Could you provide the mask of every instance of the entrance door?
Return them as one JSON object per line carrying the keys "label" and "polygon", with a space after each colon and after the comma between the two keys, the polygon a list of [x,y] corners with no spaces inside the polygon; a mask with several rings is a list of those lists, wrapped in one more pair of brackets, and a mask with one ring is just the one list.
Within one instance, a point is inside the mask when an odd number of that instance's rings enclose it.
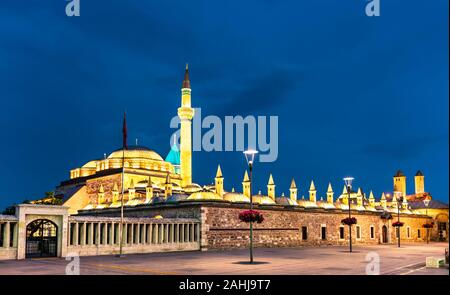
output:
{"label": "entrance door", "polygon": [[388,229],[386,225],[383,225],[382,230],[382,243],[388,243]]}
{"label": "entrance door", "polygon": [[39,257],[57,257],[57,225],[52,222],[52,221],[44,219],[40,219],[32,222],[27,226],[26,247],[26,258]]}

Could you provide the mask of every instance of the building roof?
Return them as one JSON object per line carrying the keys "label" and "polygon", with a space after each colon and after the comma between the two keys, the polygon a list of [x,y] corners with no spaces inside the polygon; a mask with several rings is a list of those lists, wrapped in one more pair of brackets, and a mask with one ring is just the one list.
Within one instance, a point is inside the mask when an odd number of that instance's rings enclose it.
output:
{"label": "building roof", "polygon": [[416,176],[424,176],[424,175],[421,170],[418,170],[415,175]]}
{"label": "building roof", "polygon": [[400,170],[398,170],[394,176],[395,177],[404,177],[405,176],[403,172]]}
{"label": "building roof", "polygon": [[159,154],[152,150],[146,147],[142,146],[129,146],[123,153],[123,149],[121,148],[114,151],[107,157],[110,158],[120,158],[120,160],[123,156],[126,158],[138,158],[154,160],[159,161],[163,161],[163,159]]}
{"label": "building roof", "polygon": [[[449,205],[443,202],[436,200],[430,200],[430,202],[428,208],[431,209],[448,209],[449,207]],[[407,203],[410,205],[411,209],[426,209],[426,207],[423,201],[414,201]]]}

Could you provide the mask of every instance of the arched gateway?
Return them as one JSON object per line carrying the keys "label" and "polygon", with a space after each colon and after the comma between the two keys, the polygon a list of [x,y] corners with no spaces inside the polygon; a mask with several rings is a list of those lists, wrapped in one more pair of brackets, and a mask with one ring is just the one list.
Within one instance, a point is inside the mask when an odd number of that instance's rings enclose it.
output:
{"label": "arched gateway", "polygon": [[58,231],[57,225],[51,221],[47,219],[39,219],[28,223],[26,230],[26,258],[41,257],[53,257],[57,256],[58,243],[58,239],[57,235]]}
{"label": "arched gateway", "polygon": [[382,243],[388,243],[388,229],[386,225],[383,225],[382,230]]}

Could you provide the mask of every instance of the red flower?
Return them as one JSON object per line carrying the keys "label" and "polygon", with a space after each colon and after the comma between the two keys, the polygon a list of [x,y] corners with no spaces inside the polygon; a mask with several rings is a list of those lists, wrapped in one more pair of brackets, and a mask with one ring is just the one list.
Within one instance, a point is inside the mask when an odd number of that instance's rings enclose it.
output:
{"label": "red flower", "polygon": [[391,224],[393,225],[391,226],[396,227],[402,227],[404,224],[404,222],[401,222],[397,221]]}
{"label": "red flower", "polygon": [[341,220],[341,223],[349,226],[355,224],[357,224],[357,219],[354,217],[348,217],[346,218]]}
{"label": "red flower", "polygon": [[243,222],[253,222],[262,223],[264,219],[263,215],[259,212],[254,210],[247,210],[239,213],[239,219]]}

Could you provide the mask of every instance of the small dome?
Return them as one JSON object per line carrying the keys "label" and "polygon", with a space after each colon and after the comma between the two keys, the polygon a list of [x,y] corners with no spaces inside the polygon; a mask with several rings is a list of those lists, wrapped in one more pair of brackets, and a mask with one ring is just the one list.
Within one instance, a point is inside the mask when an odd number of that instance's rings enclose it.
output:
{"label": "small dome", "polygon": [[[131,146],[129,147],[124,152],[125,159],[126,158],[130,158],[139,159],[137,158],[159,161],[163,161],[162,157],[159,154],[152,150],[142,146]],[[122,159],[123,155],[123,149],[119,149],[117,150],[112,152],[108,157],[110,159],[118,159],[116,158]]]}
{"label": "small dome", "polygon": [[223,198],[225,201],[234,202],[250,203],[250,199],[248,197],[241,193],[235,192],[227,192],[229,193],[225,193]]}
{"label": "small dome", "polygon": [[202,191],[202,187],[200,185],[193,183],[185,187],[184,188],[185,192],[188,193],[192,193]]}
{"label": "small dome", "polygon": [[165,203],[166,201],[166,199],[165,198],[161,196],[158,196],[151,199],[151,204],[156,204]]}
{"label": "small dome", "polygon": [[196,192],[190,195],[187,199],[188,200],[223,200],[222,197],[213,192],[207,191],[199,191],[201,192]]}
{"label": "small dome", "polygon": [[256,194],[258,195],[253,195],[252,200],[253,203],[260,204],[276,204],[276,202],[269,197],[261,194],[261,193]]}
{"label": "small dome", "polygon": [[81,167],[84,168],[96,168],[97,164],[97,161],[95,160],[91,160],[93,161],[90,161]]}
{"label": "small dome", "polygon": [[188,196],[184,194],[174,194],[170,196],[169,196],[166,201],[168,203],[176,203],[180,201],[186,200]]}
{"label": "small dome", "polygon": [[287,197],[283,196],[275,199],[277,204],[281,205],[290,206],[296,206],[298,205],[296,201],[294,201]]}

